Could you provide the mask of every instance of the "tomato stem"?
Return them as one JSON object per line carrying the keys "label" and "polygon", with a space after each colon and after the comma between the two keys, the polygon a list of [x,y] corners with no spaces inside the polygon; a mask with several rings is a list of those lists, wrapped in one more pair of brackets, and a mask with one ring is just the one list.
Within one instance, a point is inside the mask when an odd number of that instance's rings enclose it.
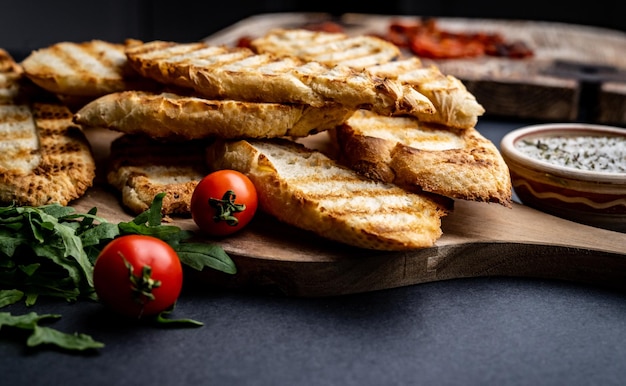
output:
{"label": "tomato stem", "polygon": [[142,267],[142,271],[140,275],[134,275],[134,266],[123,257],[126,266],[129,271],[129,277],[133,294],[133,298],[138,304],[144,305],[149,301],[156,299],[153,293],[152,290],[161,286],[161,281],[151,278],[152,270],[151,266],[145,265]]}
{"label": "tomato stem", "polygon": [[246,207],[245,204],[236,204],[235,202],[236,194],[231,190],[227,190],[221,199],[209,198],[208,204],[216,210],[216,214],[212,217],[215,222],[224,221],[231,226],[236,226],[239,221],[234,215],[234,213],[245,211]]}

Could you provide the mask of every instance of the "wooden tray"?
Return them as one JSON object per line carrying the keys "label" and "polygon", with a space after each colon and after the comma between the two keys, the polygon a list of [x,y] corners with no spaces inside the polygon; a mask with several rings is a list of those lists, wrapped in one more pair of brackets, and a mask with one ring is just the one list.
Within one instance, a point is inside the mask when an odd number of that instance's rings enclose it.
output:
{"label": "wooden tray", "polygon": [[[241,233],[222,240],[205,240],[222,246],[234,260],[238,268],[237,275],[227,275],[214,271],[191,273],[195,283],[205,286],[217,285],[230,288],[253,289],[305,297],[339,295],[371,291],[447,279],[495,275],[561,279],[622,288],[626,286],[626,234],[587,226],[560,219],[518,204],[511,209],[496,204],[476,203],[456,200],[454,212],[443,219],[443,235],[435,247],[405,252],[384,252],[359,249],[326,240],[309,233],[281,223],[261,213]],[[72,205],[79,211],[85,212],[95,206],[100,216],[114,222],[127,221],[134,217],[120,206],[118,193],[106,186],[103,175],[111,141],[120,134],[106,129],[88,129],[86,133],[94,151],[98,168],[98,175],[95,187]],[[321,148],[329,137],[319,134],[307,139],[309,146]],[[178,218],[173,223],[184,229],[197,230],[192,220]]]}
{"label": "wooden tray", "polygon": [[[496,32],[511,41],[522,41],[532,48],[535,54],[532,58],[521,60],[489,57],[461,60],[424,60],[425,63],[435,63],[444,73],[458,76],[486,109],[486,115],[555,121],[585,121],[626,126],[626,33],[609,29],[551,22],[496,20],[490,19],[436,18],[441,29],[463,32]],[[385,33],[391,20],[400,16],[386,15],[347,14],[338,19],[325,14],[280,13],[253,16],[204,39],[209,43],[235,45],[240,37],[258,37],[274,27],[293,28],[329,20],[340,23],[348,34]],[[406,19],[416,19],[418,16],[401,16]]]}

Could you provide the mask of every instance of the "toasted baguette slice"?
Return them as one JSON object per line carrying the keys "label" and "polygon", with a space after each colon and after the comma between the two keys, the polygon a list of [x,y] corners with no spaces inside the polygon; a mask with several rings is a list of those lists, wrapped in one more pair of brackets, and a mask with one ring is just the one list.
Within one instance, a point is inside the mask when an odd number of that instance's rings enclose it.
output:
{"label": "toasted baguette slice", "polygon": [[400,112],[411,113],[418,111],[425,113],[434,113],[434,107],[428,99],[411,87],[405,86],[396,81],[377,77],[343,66],[328,67],[318,62],[306,61],[293,57],[279,57],[268,54],[255,54],[251,49],[209,45],[201,43],[181,43],[155,41],[128,47],[126,53],[130,63],[140,74],[166,84],[173,84],[194,89],[201,96],[211,99],[231,99],[243,101],[305,104],[320,108],[329,102],[335,102],[350,108],[367,108],[386,115]]}
{"label": "toasted baguette slice", "polygon": [[0,200],[4,203],[15,203],[19,205],[39,206],[54,203],[65,205],[83,195],[88,188],[92,186],[95,175],[95,164],[90,145],[80,127],[72,124],[72,114],[64,105],[54,104],[35,103],[31,105],[0,105],[0,132],[2,136],[0,143]]}
{"label": "toasted baguette slice", "polygon": [[418,111],[414,114],[420,121],[441,124],[456,128],[474,128],[477,123],[479,117],[485,113],[485,109],[467,89],[459,79],[451,75],[444,75],[439,68],[433,65],[424,67],[418,58],[410,58],[367,67],[367,71],[375,75],[392,79],[396,79],[403,84],[412,86],[431,101],[437,110],[434,114],[424,114]]}
{"label": "toasted baguette slice", "polygon": [[432,246],[441,235],[441,218],[447,211],[437,203],[426,196],[410,193],[394,185],[376,182],[360,176],[353,171],[340,165],[320,152],[309,149],[298,143],[278,139],[264,140],[217,141],[208,148],[207,159],[209,166],[214,169],[236,169],[249,176],[255,185],[259,200],[259,208],[283,222],[315,233],[326,238],[362,248],[381,250],[406,250]]}
{"label": "toasted baguette slice", "polygon": [[21,67],[17,64],[12,56],[4,49],[0,48],[0,73],[21,73],[22,71]]}
{"label": "toasted baguette slice", "polygon": [[127,91],[105,95],[89,103],[79,110],[74,116],[75,122],[87,127],[104,127],[127,133],[141,133],[154,138],[168,138],[176,140],[197,139],[214,137],[225,138],[266,138],[288,136],[303,137],[316,132],[330,129],[344,122],[354,111],[339,104],[329,103],[321,107],[288,104],[244,102],[229,100],[211,100],[168,93],[157,94],[137,91]]}
{"label": "toasted baguette slice", "polygon": [[23,70],[15,61],[11,55],[6,51],[0,48],[0,104],[12,104],[17,101],[20,90],[20,82],[22,78]]}
{"label": "toasted baguette slice", "polygon": [[117,138],[112,142],[107,173],[107,181],[120,192],[123,205],[135,214],[141,213],[148,209],[157,193],[166,192],[162,205],[162,212],[163,216],[174,215],[186,216],[190,214],[190,203],[193,192],[198,183],[207,173],[204,158],[205,143],[200,141],[188,141],[175,143],[152,140],[146,136],[125,134]]}
{"label": "toasted baguette slice", "polygon": [[92,40],[78,43],[72,42],[62,42],[34,51],[21,62],[27,77],[44,89],[56,94],[89,97],[96,97],[112,92],[138,88],[145,89],[147,83],[128,65],[124,50],[127,45],[138,44],[134,41],[128,41],[128,44],[119,44],[98,40]]}
{"label": "toasted baguette slice", "polygon": [[484,137],[475,129],[454,129],[422,123],[413,117],[384,117],[362,110],[357,112],[342,125],[337,128],[335,134],[342,162],[363,175],[375,180],[396,184],[410,190],[419,189],[448,197],[467,200],[498,203],[510,208],[512,192],[509,170],[495,145]]}
{"label": "toasted baguette slice", "polygon": [[401,56],[401,50],[395,45],[378,37],[362,35],[352,36],[342,33],[333,33],[321,31],[313,31],[305,29],[293,29],[277,28],[271,30],[265,35],[251,41],[250,46],[256,53],[271,53],[282,56],[296,56],[308,61],[316,61],[326,65],[333,66],[340,63],[347,66],[363,68],[395,60]]}
{"label": "toasted baguette slice", "polygon": [[[392,55],[393,50],[382,44],[380,38],[360,35],[351,37],[347,34],[321,31],[312,32],[300,29],[273,29],[263,36],[251,41],[250,46],[255,52],[259,53],[301,57],[306,60],[315,60],[331,66],[336,65],[347,66],[359,71],[365,70],[375,76],[395,80],[403,85],[412,87],[430,100],[434,107],[435,113],[425,113],[417,110],[412,114],[425,122],[432,122],[460,128],[470,128],[476,125],[478,117],[484,114],[485,110],[477,101],[474,95],[469,92],[460,80],[451,75],[445,75],[434,65],[424,67],[419,58],[415,57],[403,58],[400,54]],[[400,52],[399,48],[383,40],[385,44],[393,46]],[[362,46],[351,46],[358,41]]]}

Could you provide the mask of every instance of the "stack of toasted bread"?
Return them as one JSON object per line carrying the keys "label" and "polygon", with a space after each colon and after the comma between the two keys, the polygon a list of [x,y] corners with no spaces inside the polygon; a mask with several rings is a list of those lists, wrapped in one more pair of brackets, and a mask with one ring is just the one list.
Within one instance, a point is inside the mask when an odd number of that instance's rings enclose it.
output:
{"label": "stack of toasted bread", "polygon": [[[188,215],[191,194],[202,176],[215,169],[235,169],[246,173],[256,185],[261,209],[282,221],[327,238],[363,248],[386,250],[402,250],[432,246],[441,235],[441,218],[452,210],[454,199],[494,202],[510,207],[511,189],[508,170],[496,147],[473,128],[484,109],[456,78],[444,75],[435,67],[423,67],[418,58],[405,58],[395,45],[374,37],[278,28],[251,42],[250,48],[218,46],[205,43],[146,42],[130,41],[120,45],[102,42],[62,43],[36,51],[11,71],[23,71],[23,76],[62,101],[74,103],[70,123],[80,131],[96,127],[116,130],[122,135],[112,143],[106,181],[119,190],[122,203],[136,214],[146,209],[157,192],[166,191],[163,214]],[[23,149],[32,155],[22,173],[36,175],[43,164],[42,130],[30,128],[31,142]],[[321,132],[330,152],[307,147],[308,139]],[[83,194],[89,181],[76,181],[81,188],[57,201],[66,203]],[[6,194],[1,199],[17,199]],[[0,122],[7,119],[0,111]],[[86,165],[86,158],[76,164]]]}

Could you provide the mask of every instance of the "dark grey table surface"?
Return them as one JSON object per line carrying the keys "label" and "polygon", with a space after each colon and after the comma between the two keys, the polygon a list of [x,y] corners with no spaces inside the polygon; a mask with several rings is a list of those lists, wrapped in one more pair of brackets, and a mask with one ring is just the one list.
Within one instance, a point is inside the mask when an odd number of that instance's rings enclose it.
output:
{"label": "dark grey table surface", "polygon": [[[368,293],[328,298],[297,298],[214,289],[185,288],[174,315],[203,321],[200,328],[169,329],[123,323],[109,316],[99,304],[86,302],[74,304],[40,300],[32,310],[41,313],[55,313],[63,316],[51,326],[64,331],[87,333],[107,346],[92,354],[73,354],[51,349],[27,350],[24,337],[0,330],[0,385],[7,385],[412,385],[624,385],[626,377],[626,294],[580,284],[522,278],[487,277],[444,281]],[[524,124],[482,119],[477,128],[496,144],[506,132]],[[0,310],[20,314],[30,310],[20,304]]]}

